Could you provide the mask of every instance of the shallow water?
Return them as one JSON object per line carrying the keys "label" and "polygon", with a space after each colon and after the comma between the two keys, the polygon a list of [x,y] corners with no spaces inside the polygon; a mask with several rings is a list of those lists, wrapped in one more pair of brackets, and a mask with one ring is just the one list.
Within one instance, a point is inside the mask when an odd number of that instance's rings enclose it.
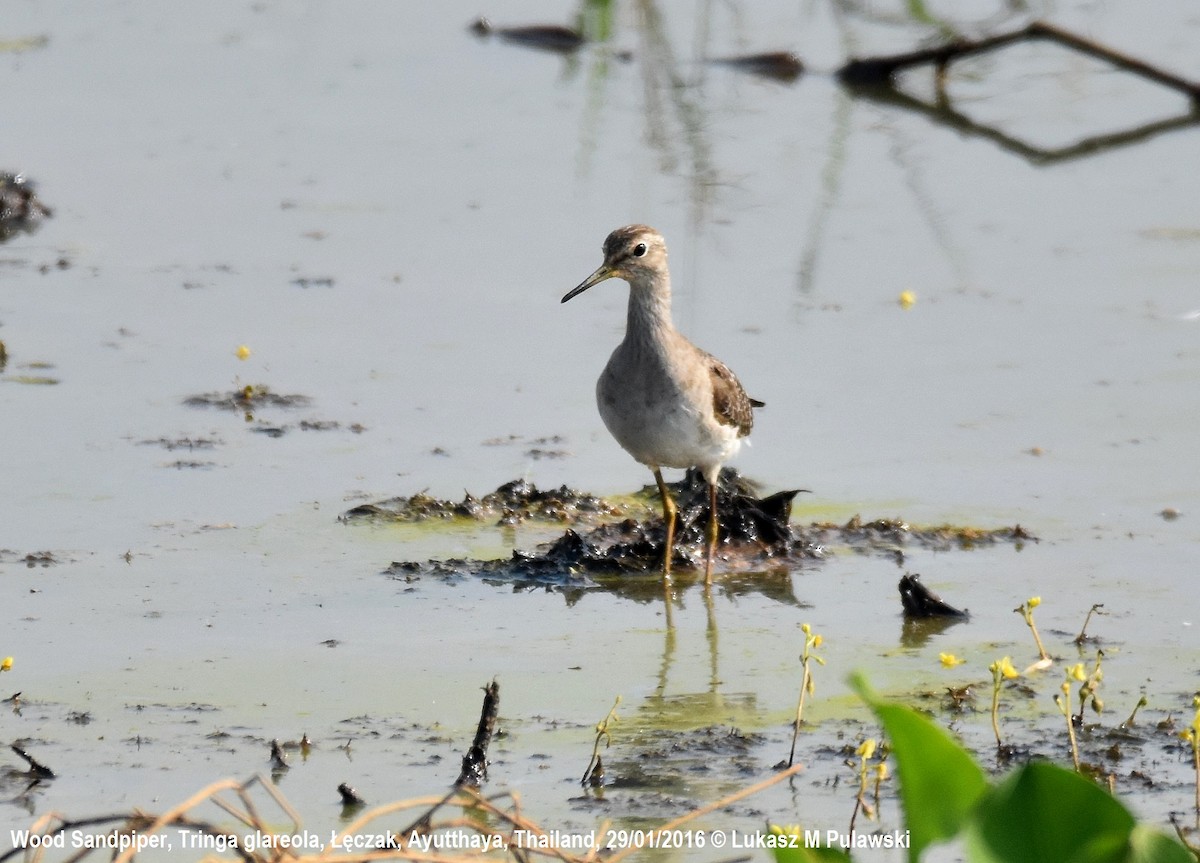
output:
{"label": "shallow water", "polygon": [[[906,51],[937,34],[888,6],[863,12],[826,4],[619,8],[611,43],[565,57],[468,34],[479,7],[443,3],[435,15],[407,4],[21,4],[8,10],[5,38],[49,37],[1,54],[10,120],[3,169],[29,172],[55,216],[0,248],[0,334],[10,357],[0,377],[4,499],[0,522],[1,656],[15,656],[0,693],[22,692],[26,706],[0,723],[61,777],[22,798],[16,780],[1,779],[0,836],[50,810],[81,816],[122,808],[164,809],[215,779],[267,770],[267,741],[311,735],[318,747],[280,782],[314,830],[338,823],[337,782],[349,781],[372,803],[439,791],[453,780],[477,719],[482,684],[499,678],[506,736],[495,744],[492,785],[520,790],[527,811],[542,824],[584,831],[604,820],[649,826],[764,777],[789,747],[803,621],[825,635],[825,659],[799,752],[810,773],[703,822],[706,828],[758,829],[765,819],[842,827],[853,805],[849,771],[821,749],[873,732],[842,682],[857,667],[885,691],[910,694],[984,678],[994,657],[1036,658],[1015,606],[1033,594],[1050,652],[1076,661],[1070,641],[1093,602],[1112,613],[1091,625],[1107,646],[1105,696],[1116,724],[1144,691],[1148,722],[1188,711],[1197,673],[1197,412],[1200,240],[1194,124],[1067,159],[1034,161],[992,136],[962,131],[896,104],[851,95],[830,74],[847,56]],[[335,516],[354,504],[404,493],[481,494],[512,478],[624,495],[650,479],[606,434],[593,407],[593,382],[623,327],[625,287],[613,281],[564,307],[557,300],[597,266],[605,233],[631,220],[656,224],[671,243],[676,322],[767,403],[737,467],[771,489],[804,487],[796,521],[901,516],[915,523],[1025,524],[1041,542],[963,552],[910,551],[904,564],[848,554],[785,575],[800,606],[734,587],[683,590],[668,630],[662,606],[591,593],[578,600],[467,581],[400,583],[380,574],[392,560],[504,555],[555,536],[555,528],[346,527]],[[1185,112],[1180,97],[1038,44],[955,68],[947,90],[970,118],[1055,149]],[[1196,81],[1199,20],[1183,3],[1148,16],[1132,7],[1071,3],[1032,11]],[[894,583],[909,570],[975,616],[915,646],[904,644]],[[1117,779],[1134,808],[1158,823],[1190,803],[1187,764],[1162,743],[1154,794]],[[185,398],[248,384],[309,397],[308,406],[239,413],[184,405]],[[604,804],[579,802],[594,725],[623,696]],[[813,70],[789,86],[701,60],[781,48],[798,52]],[[645,750],[695,756],[660,786],[632,781]],[[525,2],[494,11],[498,24],[551,23],[563,10]],[[982,3],[977,16],[950,22],[971,36],[1025,21]],[[704,747],[710,726],[756,735],[737,758]],[[1056,669],[1039,683],[1043,738],[1055,724]],[[991,732],[985,709],[955,726],[984,752]],[[953,672],[940,669],[939,651],[969,660]],[[903,86],[918,96],[930,88],[915,72]],[[21,559],[43,551],[56,563],[29,567]]]}

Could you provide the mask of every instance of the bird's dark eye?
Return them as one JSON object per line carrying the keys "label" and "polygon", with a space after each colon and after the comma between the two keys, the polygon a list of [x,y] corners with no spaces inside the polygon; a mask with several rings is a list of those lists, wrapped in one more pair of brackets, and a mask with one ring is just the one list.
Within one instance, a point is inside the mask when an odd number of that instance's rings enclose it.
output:
{"label": "bird's dark eye", "polygon": [[633,256],[637,257],[641,257],[645,255],[647,250],[647,246],[643,243],[639,243],[633,250]]}

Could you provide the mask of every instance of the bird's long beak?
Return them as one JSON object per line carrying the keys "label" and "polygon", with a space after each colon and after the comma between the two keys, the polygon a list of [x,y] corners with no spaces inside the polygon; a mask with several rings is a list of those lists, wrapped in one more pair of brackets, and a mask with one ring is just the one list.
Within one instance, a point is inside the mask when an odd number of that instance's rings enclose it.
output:
{"label": "bird's long beak", "polygon": [[615,276],[615,274],[611,266],[606,263],[600,267],[591,275],[579,285],[570,291],[562,298],[561,302],[564,303],[597,284]]}

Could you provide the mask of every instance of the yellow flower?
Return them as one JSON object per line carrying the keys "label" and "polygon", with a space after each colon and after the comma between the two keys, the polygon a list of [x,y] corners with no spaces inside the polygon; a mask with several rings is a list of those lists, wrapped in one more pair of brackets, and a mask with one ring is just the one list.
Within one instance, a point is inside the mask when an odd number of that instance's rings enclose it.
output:
{"label": "yellow flower", "polygon": [[13,663],[13,657],[9,656],[0,661],[0,671],[8,671],[12,669]]}
{"label": "yellow flower", "polygon": [[1083,663],[1076,663],[1076,664],[1066,669],[1066,674],[1069,679],[1073,679],[1080,682],[1086,681],[1087,677],[1086,672],[1085,674]]}
{"label": "yellow flower", "polygon": [[811,634],[811,625],[808,623],[803,623],[801,628],[803,633],[807,636]]}
{"label": "yellow flower", "polygon": [[1027,605],[1030,610],[1039,606],[1042,600],[1040,596],[1034,596],[1027,601]]}
{"label": "yellow flower", "polygon": [[994,673],[999,672],[1004,679],[1011,679],[1019,677],[1019,673],[1012,664],[1010,656],[1006,656],[990,665],[988,669]]}
{"label": "yellow flower", "polygon": [[887,779],[889,775],[889,770],[886,762],[879,762],[876,766],[875,770],[876,770],[878,780],[882,781]]}
{"label": "yellow flower", "polygon": [[939,658],[943,667],[948,668],[952,668],[958,665],[965,663],[965,660],[958,657],[951,653],[939,653]]}
{"label": "yellow flower", "polygon": [[916,294],[910,290],[903,290],[898,297],[898,302],[902,309],[907,310],[911,308],[916,303]]}
{"label": "yellow flower", "polygon": [[876,748],[876,742],[873,738],[868,738],[861,743],[856,750],[856,754],[865,760],[869,760],[874,755]]}
{"label": "yellow flower", "polygon": [[249,358],[251,354],[251,349],[247,346],[243,344],[238,347],[235,352],[236,355],[239,360],[245,360]]}
{"label": "yellow flower", "polygon": [[817,634],[812,637],[812,643],[813,647],[820,647],[823,643],[823,637],[819,634]]}

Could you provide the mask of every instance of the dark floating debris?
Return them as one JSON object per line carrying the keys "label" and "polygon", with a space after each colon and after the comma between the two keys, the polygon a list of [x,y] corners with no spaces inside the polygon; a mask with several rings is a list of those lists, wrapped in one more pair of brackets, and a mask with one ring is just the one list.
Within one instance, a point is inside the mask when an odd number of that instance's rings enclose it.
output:
{"label": "dark floating debris", "polygon": [[335,280],[331,277],[299,277],[292,280],[291,284],[297,287],[304,289],[316,287],[323,288],[333,288],[335,284]]}
{"label": "dark floating debris", "polygon": [[955,618],[969,618],[969,611],[960,610],[946,603],[935,593],[920,583],[918,574],[905,574],[899,581],[899,590],[905,615],[920,618],[942,617]]}
{"label": "dark floating debris", "polygon": [[337,788],[343,807],[364,807],[366,802],[354,788],[347,783],[341,783]]}
{"label": "dark floating debris", "polygon": [[286,771],[290,769],[290,765],[280,743],[276,738],[271,741],[270,756],[270,760],[272,771],[277,772]]}
{"label": "dark floating debris", "polygon": [[42,764],[29,754],[22,748],[16,744],[12,744],[10,748],[17,755],[25,761],[29,766],[29,774],[37,778],[51,779],[56,777],[55,772],[48,767]]}
{"label": "dark floating debris", "polygon": [[183,401],[185,405],[193,407],[213,407],[226,410],[247,412],[264,407],[292,408],[306,406],[311,403],[309,397],[302,395],[281,395],[273,392],[266,385],[247,385],[241,388],[228,392],[213,392],[190,396]]}
{"label": "dark floating debris", "polygon": [[716,59],[709,61],[715,64],[724,65],[755,75],[786,83],[794,82],[804,73],[805,67],[800,58],[792,52],[780,51]]}
{"label": "dark floating debris", "polygon": [[471,747],[463,758],[460,774],[454,784],[455,788],[467,787],[479,789],[487,778],[487,751],[497,723],[499,704],[499,684],[494,680],[484,687],[484,697],[478,726]]}
{"label": "dark floating debris", "polygon": [[[515,481],[478,500],[469,494],[458,504],[421,494],[355,507],[338,517],[344,522],[387,520],[413,522],[437,519],[467,518],[507,525],[538,518],[572,525],[560,537],[529,552],[514,550],[509,558],[491,560],[394,561],[383,573],[400,581],[411,582],[427,575],[449,581],[472,576],[519,590],[537,587],[562,590],[570,601],[591,590],[615,591],[638,601],[662,600],[661,569],[665,528],[652,512],[657,490],[648,486],[641,491],[647,505],[621,506],[565,487],[544,493],[523,481]],[[758,591],[786,604],[803,605],[795,596],[784,566],[821,559],[830,545],[903,559],[903,548],[913,545],[934,550],[966,549],[1010,541],[1017,546],[1036,539],[1020,526],[993,529],[953,526],[913,528],[898,518],[863,522],[858,516],[843,524],[790,525],[790,513],[795,489],[758,498],[751,486],[731,469],[724,469],[718,484],[718,552],[732,576],[724,585],[730,591]],[[677,582],[702,564],[708,513],[708,486],[698,472],[689,471],[681,482],[669,484],[679,506],[673,562],[681,568]],[[753,577],[737,578],[739,572],[753,572]]]}
{"label": "dark floating debris", "polygon": [[43,204],[37,196],[35,184],[21,173],[0,172],[0,242],[6,241],[15,234],[21,232],[33,232],[39,227],[43,218],[52,216],[52,210]]}
{"label": "dark floating debris", "polygon": [[578,30],[558,25],[541,25],[510,27],[496,27],[485,17],[480,17],[469,26],[471,32],[482,38],[494,35],[505,41],[520,45],[558,53],[572,53],[585,44],[586,39]]}

